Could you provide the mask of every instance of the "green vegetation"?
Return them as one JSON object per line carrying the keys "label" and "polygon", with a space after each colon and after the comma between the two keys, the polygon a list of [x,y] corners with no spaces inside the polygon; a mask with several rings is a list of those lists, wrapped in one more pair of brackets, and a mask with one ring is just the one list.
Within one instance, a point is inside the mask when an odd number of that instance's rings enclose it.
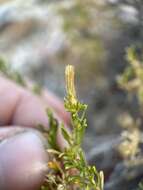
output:
{"label": "green vegetation", "polygon": [[48,114],[50,122],[51,123],[49,132],[48,141],[50,143],[51,149],[48,149],[48,151],[51,155],[51,159],[48,164],[51,169],[47,175],[46,174],[45,186],[42,187],[42,190],[51,189],[63,190],[72,189],[77,190],[81,189],[90,190],[102,190],[104,181],[103,172],[98,172],[95,166],[89,166],[86,161],[81,145],[83,138],[85,129],[87,126],[87,124],[85,116],[85,112],[87,108],[87,105],[80,103],[77,99],[74,84],[74,72],[73,67],[69,65],[66,68],[66,73],[65,71],[66,79],[67,95],[65,99],[65,107],[67,111],[71,114],[71,122],[73,127],[71,133],[66,129],[62,123],[60,126],[61,132],[68,145],[61,151],[56,148],[56,139],[53,137],[57,136],[57,123],[54,119],[52,113]]}
{"label": "green vegetation", "polygon": [[[131,97],[136,99],[137,103],[138,110],[137,115],[136,117],[129,113],[123,114],[121,125],[125,128],[124,129],[122,133],[122,141],[118,148],[119,151],[121,155],[124,159],[125,164],[128,169],[133,167],[136,166],[140,166],[142,162],[142,151],[141,147],[142,141],[142,116],[143,112],[142,108],[143,104],[143,55],[141,46],[137,47],[138,46],[131,46],[131,47],[127,49],[127,59],[129,64],[125,69],[123,73],[119,78],[119,83],[120,87],[126,91],[128,96],[130,96],[131,101]],[[140,182],[138,189],[138,190],[142,190],[143,188],[142,182],[141,184]]]}
{"label": "green vegetation", "polygon": [[143,183],[139,183],[139,187],[138,190],[143,190]]}
{"label": "green vegetation", "polygon": [[127,159],[131,159],[136,158],[138,162],[138,160],[136,157],[140,154],[141,154],[140,150],[141,151],[139,146],[142,140],[141,141],[141,137],[142,117],[143,96],[143,60],[142,47],[132,46],[131,47],[127,49],[127,57],[126,55],[129,64],[125,69],[123,73],[119,78],[118,80],[119,84],[120,87],[127,92],[128,96],[136,98],[137,104],[139,108],[139,112],[135,119],[130,113],[123,114],[122,121],[121,125],[125,128],[123,134],[127,133],[124,135],[124,139],[122,143],[121,143],[119,147],[119,151],[124,158]]}
{"label": "green vegetation", "polygon": [[22,74],[17,71],[18,70],[12,69],[14,68],[1,57],[0,60],[0,73],[5,77],[15,82],[19,85],[23,87],[27,88],[33,92],[35,94],[40,95],[42,91],[42,89],[40,85],[33,83],[31,85],[27,83],[26,79],[21,75]]}
{"label": "green vegetation", "polygon": [[140,48],[138,49],[133,46],[127,49],[127,59],[129,63],[129,66],[126,68],[121,77],[119,80],[120,86],[124,89],[126,90],[133,95],[136,95],[137,98],[140,106],[142,106],[143,102],[143,56],[141,52],[142,52]]}
{"label": "green vegetation", "polygon": [[11,65],[7,63],[6,62],[3,58],[0,58],[0,70],[1,74],[2,74],[6,77],[14,81],[20,85],[24,87],[25,87],[27,86],[25,81],[23,77],[20,73],[13,69]]}

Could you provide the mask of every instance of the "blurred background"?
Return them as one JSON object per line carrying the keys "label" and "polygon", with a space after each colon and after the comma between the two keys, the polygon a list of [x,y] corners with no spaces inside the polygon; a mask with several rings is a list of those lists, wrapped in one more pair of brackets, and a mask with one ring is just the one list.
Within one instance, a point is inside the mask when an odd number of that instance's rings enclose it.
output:
{"label": "blurred background", "polygon": [[[106,182],[105,189],[110,190],[134,190],[138,188],[138,184],[141,180],[143,175],[143,164],[142,153],[136,150],[131,155],[125,156],[122,151],[127,143],[127,150],[131,144],[131,150],[138,149],[139,145],[141,151],[141,136],[137,136],[139,140],[136,140],[136,132],[133,141],[129,137],[134,131],[130,129],[121,127],[125,125],[129,126],[142,125],[142,115],[140,103],[137,95],[131,96],[129,92],[121,85],[118,79],[123,75],[131,60],[127,59],[127,51],[131,46],[138,47],[140,56],[143,37],[143,0],[30,0],[26,1],[22,0],[0,0],[0,56],[12,65],[13,68],[28,78],[49,89],[63,100],[65,92],[64,73],[65,65],[70,64],[74,64],[76,71],[76,85],[79,99],[89,105],[87,113],[89,126],[86,132],[85,139],[83,145],[88,161],[92,164],[96,164],[97,168],[104,170]],[[138,134],[142,134],[141,129],[138,129]]]}

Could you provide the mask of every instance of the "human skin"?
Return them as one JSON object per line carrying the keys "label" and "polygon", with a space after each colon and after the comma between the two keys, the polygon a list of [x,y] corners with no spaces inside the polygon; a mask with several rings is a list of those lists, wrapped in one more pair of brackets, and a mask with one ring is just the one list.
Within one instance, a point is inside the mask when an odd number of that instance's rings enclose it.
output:
{"label": "human skin", "polygon": [[[48,156],[45,147],[46,141],[42,135],[36,129],[37,124],[41,124],[48,128],[49,127],[48,120],[45,110],[50,107],[54,112],[56,118],[60,121],[62,121],[67,125],[69,119],[67,114],[64,110],[63,106],[59,99],[46,90],[45,89],[40,97],[35,95],[29,91],[4,78],[0,77],[0,190],[39,190],[40,187],[44,180],[45,175],[48,171],[47,164],[48,160]],[[57,142],[62,149],[66,145],[61,135],[58,131]]]}

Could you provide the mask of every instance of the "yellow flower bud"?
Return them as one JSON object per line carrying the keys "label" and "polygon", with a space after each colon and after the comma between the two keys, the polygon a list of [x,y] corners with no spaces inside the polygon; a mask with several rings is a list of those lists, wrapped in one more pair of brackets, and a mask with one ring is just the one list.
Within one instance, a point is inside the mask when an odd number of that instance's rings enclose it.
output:
{"label": "yellow flower bud", "polygon": [[70,65],[67,65],[65,71],[65,76],[66,86],[67,96],[70,98],[71,104],[76,104],[77,102],[76,93],[74,81],[74,73],[75,75],[74,70],[74,66]]}

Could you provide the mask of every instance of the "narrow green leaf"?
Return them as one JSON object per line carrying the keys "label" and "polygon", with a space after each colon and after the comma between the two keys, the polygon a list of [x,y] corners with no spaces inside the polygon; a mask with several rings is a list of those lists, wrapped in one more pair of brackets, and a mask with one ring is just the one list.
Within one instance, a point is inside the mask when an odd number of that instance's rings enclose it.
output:
{"label": "narrow green leaf", "polygon": [[52,110],[47,109],[47,113],[49,120],[49,124],[50,128],[48,132],[48,142],[52,149],[59,150],[59,148],[57,144],[57,137],[58,123],[57,119],[55,119],[51,111]]}
{"label": "narrow green leaf", "polygon": [[61,127],[61,131],[64,138],[68,143],[70,146],[71,142],[70,140],[71,138],[71,137],[69,133],[66,129],[62,123]]}

